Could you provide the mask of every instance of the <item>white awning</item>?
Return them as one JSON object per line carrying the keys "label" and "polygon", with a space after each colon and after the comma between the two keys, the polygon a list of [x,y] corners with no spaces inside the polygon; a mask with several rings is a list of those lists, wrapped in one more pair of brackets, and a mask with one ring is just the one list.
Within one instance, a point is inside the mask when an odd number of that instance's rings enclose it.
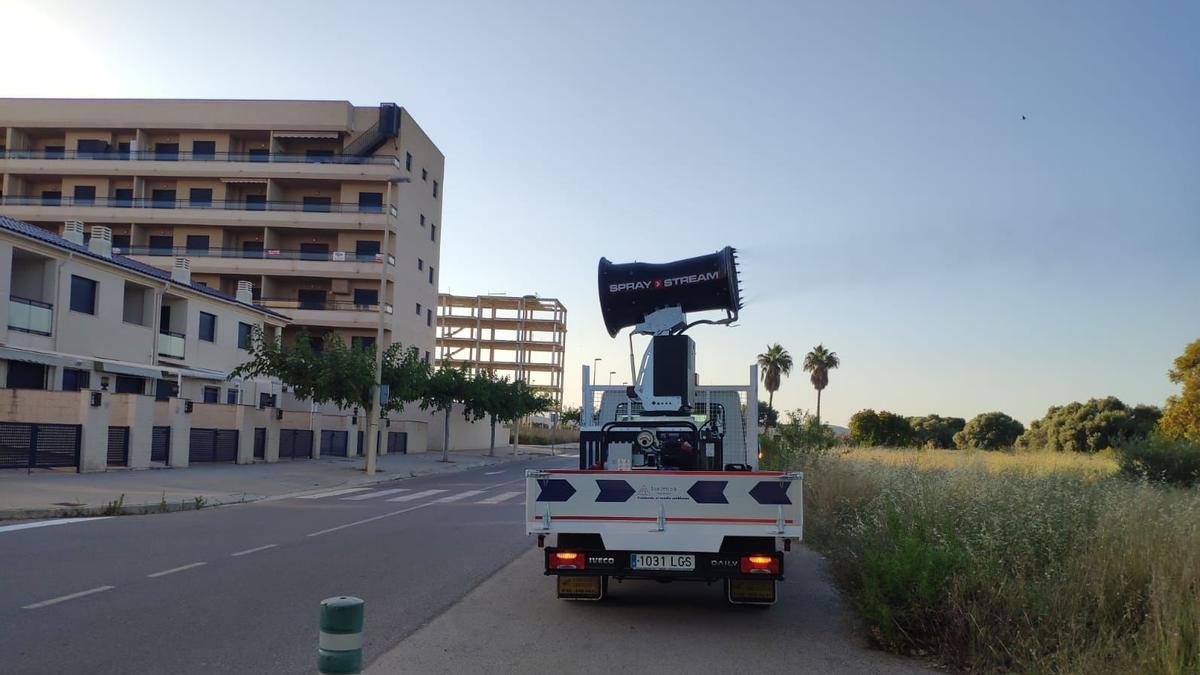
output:
{"label": "white awning", "polygon": [[265,184],[268,182],[266,178],[221,178],[221,183],[232,184]]}
{"label": "white awning", "polygon": [[273,136],[277,138],[300,139],[337,139],[341,136],[339,132],[303,131],[274,131]]}
{"label": "white awning", "polygon": [[170,367],[172,366],[133,363],[99,357],[90,357],[54,352],[0,346],[0,358],[36,363],[43,365],[88,369],[94,366],[96,370],[116,374],[153,378],[176,377],[222,381],[226,379],[226,373],[204,369]]}

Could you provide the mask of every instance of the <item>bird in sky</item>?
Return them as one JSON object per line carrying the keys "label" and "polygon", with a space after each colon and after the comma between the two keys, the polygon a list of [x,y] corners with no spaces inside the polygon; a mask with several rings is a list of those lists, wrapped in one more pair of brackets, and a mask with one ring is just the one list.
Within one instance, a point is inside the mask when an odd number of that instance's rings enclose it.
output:
{"label": "bird in sky", "polygon": [[1021,118],[1023,121],[1027,119],[1025,115],[1022,115]]}

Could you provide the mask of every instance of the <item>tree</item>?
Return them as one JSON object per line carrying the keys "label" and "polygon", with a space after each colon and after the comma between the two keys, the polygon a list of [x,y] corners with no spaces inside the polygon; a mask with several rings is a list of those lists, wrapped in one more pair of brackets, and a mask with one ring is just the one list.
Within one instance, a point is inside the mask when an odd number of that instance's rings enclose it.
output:
{"label": "tree", "polygon": [[923,417],[908,417],[907,420],[912,431],[912,442],[918,446],[923,447],[945,449],[954,448],[954,435],[963,430],[966,424],[966,419],[954,417],[944,417],[934,414]]}
{"label": "tree", "polygon": [[1186,346],[1183,354],[1174,360],[1174,367],[1167,373],[1171,382],[1182,386],[1180,394],[1171,396],[1167,400],[1159,425],[1163,433],[1169,437],[1200,441],[1200,339]]}
{"label": "tree", "polygon": [[[469,394],[469,379],[464,371],[444,364],[429,377],[420,405],[423,410],[431,410],[444,413],[444,433],[442,457],[440,461],[448,462],[448,450],[450,439],[450,414],[454,403],[467,401]],[[476,409],[466,405],[464,413],[468,418]]]}
{"label": "tree", "polygon": [[972,449],[995,450],[1011,447],[1024,431],[1024,427],[1020,422],[1001,412],[990,412],[977,415],[968,422],[962,431],[958,432],[954,437],[955,444],[961,449]]}
{"label": "tree", "polygon": [[1035,421],[1017,440],[1017,447],[1032,449],[1093,453],[1106,449],[1120,447],[1126,443],[1146,438],[1153,429],[1160,413],[1156,407],[1141,405],[1130,408],[1114,396],[1101,399],[1091,399],[1085,403],[1073,402],[1064,406],[1051,406],[1043,418]]}
{"label": "tree", "polygon": [[758,424],[765,429],[769,429],[777,425],[779,421],[779,416],[778,411],[767,402],[759,401],[758,406]]}
{"label": "tree", "polygon": [[792,357],[782,346],[777,343],[768,346],[766,352],[759,354],[757,358],[757,362],[762,371],[761,377],[765,388],[769,391],[768,408],[773,408],[773,394],[779,389],[781,382],[781,376],[789,376],[793,365]]}
{"label": "tree", "polygon": [[469,413],[476,419],[486,416],[490,418],[490,435],[489,456],[494,456],[495,446],[495,436],[497,421],[504,414],[512,396],[509,382],[506,377],[497,379],[492,371],[478,371],[470,381],[468,387],[469,391],[466,404]]}
{"label": "tree", "polygon": [[507,385],[506,401],[499,418],[512,424],[514,446],[519,442],[519,420],[529,415],[547,410],[555,404],[550,396],[536,392],[523,381],[516,381]]}
{"label": "tree", "polygon": [[230,373],[229,378],[267,377],[276,379],[291,388],[297,398],[310,400],[318,404],[332,404],[341,409],[365,407],[369,401],[374,372],[374,356],[373,351],[346,346],[335,333],[324,334],[322,351],[313,351],[308,333],[302,329],[291,344],[267,339],[261,328],[256,327],[252,333],[249,358]]}
{"label": "tree", "polygon": [[565,408],[561,413],[560,420],[561,425],[565,428],[578,428],[581,423],[582,410],[579,406]]}
{"label": "tree", "polygon": [[836,353],[828,350],[821,344],[817,344],[805,357],[803,364],[803,370],[811,373],[810,380],[817,392],[816,419],[820,424],[821,396],[822,391],[829,383],[829,370],[838,368],[841,363]]}
{"label": "tree", "polygon": [[912,437],[912,430],[905,418],[887,411],[876,412],[870,408],[857,412],[851,417],[849,428],[852,442],[857,445],[875,447],[879,446],[902,447],[910,445]]}
{"label": "tree", "polygon": [[838,440],[835,434],[827,427],[819,423],[814,417],[800,410],[787,413],[787,420],[778,426],[775,437],[760,436],[760,467],[767,469],[784,470],[795,468],[798,461],[804,458],[824,455],[837,445]]}

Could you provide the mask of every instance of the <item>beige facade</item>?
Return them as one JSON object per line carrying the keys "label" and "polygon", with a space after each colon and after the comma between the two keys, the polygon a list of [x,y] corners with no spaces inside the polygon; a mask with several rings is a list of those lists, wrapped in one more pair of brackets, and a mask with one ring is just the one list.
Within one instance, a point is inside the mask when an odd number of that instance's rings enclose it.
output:
{"label": "beige facade", "polygon": [[405,110],[393,104],[365,107],[335,101],[94,100],[0,99],[0,213],[56,232],[67,219],[111,227],[116,251],[167,270],[177,256],[189,257],[194,278],[232,294],[241,280],[250,282],[257,302],[293,318],[283,337],[290,340],[302,327],[315,336],[333,330],[348,339],[374,340],[380,312],[384,313],[386,340],[411,345],[432,359],[435,341],[432,317],[437,300],[444,157]]}
{"label": "beige facade", "polygon": [[556,299],[533,296],[513,297],[499,295],[467,296],[441,294],[438,301],[437,328],[438,364],[469,365],[472,370],[490,371],[515,381],[526,381],[533,389],[552,395],[557,409],[561,409],[565,350],[567,309]]}

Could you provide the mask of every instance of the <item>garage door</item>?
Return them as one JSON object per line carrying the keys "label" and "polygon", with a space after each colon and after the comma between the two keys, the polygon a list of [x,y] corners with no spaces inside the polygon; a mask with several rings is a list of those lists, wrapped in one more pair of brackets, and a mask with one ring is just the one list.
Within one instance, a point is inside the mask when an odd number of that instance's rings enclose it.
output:
{"label": "garage door", "polygon": [[0,468],[35,468],[78,467],[80,450],[81,430],[80,425],[37,424],[2,422],[0,426]]}
{"label": "garage door", "polygon": [[191,463],[214,462],[231,462],[236,460],[237,456],[238,434],[237,430],[224,429],[194,428],[190,431],[189,460]]}
{"label": "garage door", "polygon": [[281,429],[279,455],[280,459],[309,459],[312,455],[313,431],[306,429]]}
{"label": "garage door", "polygon": [[407,454],[407,432],[388,432],[388,439],[387,450],[388,454]]}
{"label": "garage door", "polygon": [[253,455],[255,459],[265,459],[266,437],[266,428],[258,427],[254,431],[254,442]]}
{"label": "garage door", "polygon": [[320,454],[323,456],[332,456],[347,457],[348,431],[322,430],[321,450]]}

